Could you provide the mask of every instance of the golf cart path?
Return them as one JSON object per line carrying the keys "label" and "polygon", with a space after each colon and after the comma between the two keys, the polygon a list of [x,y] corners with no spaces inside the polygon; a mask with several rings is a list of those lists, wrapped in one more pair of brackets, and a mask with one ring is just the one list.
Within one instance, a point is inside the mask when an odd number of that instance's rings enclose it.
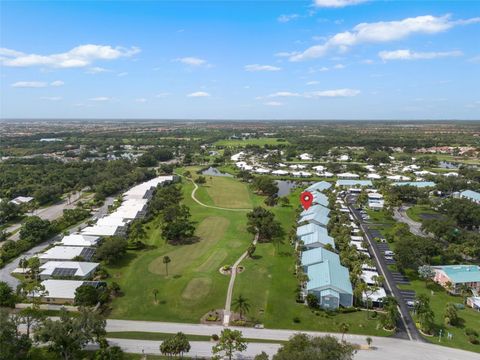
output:
{"label": "golf cart path", "polygon": [[[224,311],[223,326],[229,326],[231,314],[231,305],[234,286],[235,281],[238,267],[242,261],[246,258],[248,254],[248,250],[246,250],[236,261],[231,268],[231,272],[229,284],[227,291],[226,301]],[[219,207],[207,205],[198,200],[195,196],[198,186],[192,179],[188,178],[194,185],[194,189],[192,190],[191,197],[195,202],[204,207],[227,211],[251,211],[251,209],[235,209]],[[253,241],[253,245],[257,245],[259,234],[257,233]]]}

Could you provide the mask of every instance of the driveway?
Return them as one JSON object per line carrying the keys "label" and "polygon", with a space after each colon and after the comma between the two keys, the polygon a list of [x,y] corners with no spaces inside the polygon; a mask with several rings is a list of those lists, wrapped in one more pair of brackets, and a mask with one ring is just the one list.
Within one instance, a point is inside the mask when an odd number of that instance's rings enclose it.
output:
{"label": "driveway", "polygon": [[425,237],[429,237],[430,235],[421,230],[421,226],[422,224],[413,220],[409,217],[408,216],[406,212],[407,211],[409,207],[405,206],[402,206],[398,208],[394,208],[394,213],[393,218],[397,221],[404,223],[408,225],[410,229],[410,232],[417,236]]}

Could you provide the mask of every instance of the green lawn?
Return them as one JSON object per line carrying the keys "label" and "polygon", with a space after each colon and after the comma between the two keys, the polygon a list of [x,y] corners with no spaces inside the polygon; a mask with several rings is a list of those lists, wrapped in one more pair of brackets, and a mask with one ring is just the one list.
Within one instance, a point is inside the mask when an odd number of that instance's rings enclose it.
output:
{"label": "green lawn", "polygon": [[[435,314],[435,322],[437,330],[435,338],[425,338],[438,345],[438,330],[442,329],[444,336],[439,344],[462,349],[471,351],[480,352],[480,345],[474,345],[469,343],[465,334],[465,328],[471,328],[480,331],[480,312],[474,310],[468,307],[457,312],[462,320],[461,325],[456,327],[445,327],[443,321],[444,310],[447,303],[463,303],[463,297],[449,295],[443,288],[436,284],[429,283],[427,288],[424,281],[417,280],[413,280],[410,285],[404,285],[398,286],[402,289],[414,290],[418,294],[425,294],[429,296],[432,309]],[[447,332],[453,334],[453,340],[448,340],[445,336]]]}
{"label": "green lawn", "polygon": [[408,217],[417,222],[421,222],[422,220],[421,214],[437,215],[440,214],[436,211],[430,208],[430,206],[426,205],[417,205],[410,207],[406,212]]}
{"label": "green lawn", "polygon": [[[197,222],[197,231],[200,241],[194,244],[177,246],[168,245],[161,237],[161,221],[157,218],[146,225],[148,236],[146,242],[149,248],[141,251],[131,251],[119,265],[107,267],[112,276],[111,280],[119,283],[125,295],[114,300],[112,304],[113,309],[110,316],[114,318],[192,322],[198,322],[202,316],[210,310],[223,308],[229,279],[219,273],[218,269],[225,264],[232,264],[248,246],[253,237],[245,229],[246,218],[243,212],[231,212],[202,207],[189,198],[194,185],[185,180],[183,184],[184,203],[190,207],[193,219]],[[168,277],[162,259],[166,254],[171,258]],[[153,289],[159,289],[158,304],[154,302]]]}
{"label": "green lawn", "polygon": [[269,145],[279,145],[283,144],[288,146],[289,142],[285,140],[278,141],[280,140],[277,138],[272,138],[263,137],[259,138],[252,138],[244,140],[232,140],[230,139],[220,140],[214,143],[214,145],[219,146],[223,146],[242,147],[248,145],[256,145],[260,146]]}

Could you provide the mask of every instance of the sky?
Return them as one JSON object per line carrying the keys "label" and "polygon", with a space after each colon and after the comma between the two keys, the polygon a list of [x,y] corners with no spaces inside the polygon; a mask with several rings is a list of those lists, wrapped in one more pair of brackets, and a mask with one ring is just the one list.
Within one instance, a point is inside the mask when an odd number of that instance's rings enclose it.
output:
{"label": "sky", "polygon": [[0,1],[0,119],[29,118],[210,119],[407,119],[480,119],[480,1],[377,1],[373,0],[217,1],[16,1]]}

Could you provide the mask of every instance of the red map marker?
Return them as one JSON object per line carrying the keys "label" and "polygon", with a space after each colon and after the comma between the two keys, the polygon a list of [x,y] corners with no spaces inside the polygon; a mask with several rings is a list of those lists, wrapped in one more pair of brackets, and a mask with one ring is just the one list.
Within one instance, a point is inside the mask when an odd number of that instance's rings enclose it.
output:
{"label": "red map marker", "polygon": [[313,200],[313,196],[310,192],[306,191],[301,193],[300,198],[302,205],[306,211],[312,204]]}

